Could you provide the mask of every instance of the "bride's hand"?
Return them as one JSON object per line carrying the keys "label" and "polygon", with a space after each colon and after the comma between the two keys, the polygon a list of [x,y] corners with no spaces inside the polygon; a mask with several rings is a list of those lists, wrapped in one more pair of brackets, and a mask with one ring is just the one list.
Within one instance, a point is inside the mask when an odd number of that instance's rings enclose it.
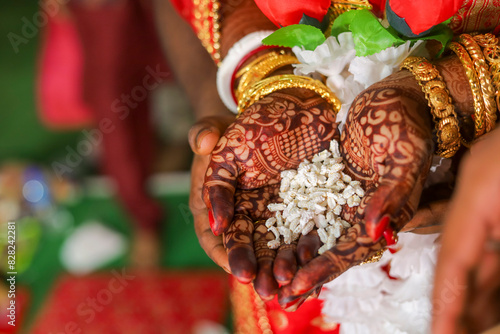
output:
{"label": "bride's hand", "polygon": [[[418,93],[419,86],[405,87],[404,83],[410,81],[406,72],[396,74],[373,86],[359,95],[352,104],[345,127],[341,137],[341,149],[346,167],[344,172],[361,182],[366,193],[359,207],[343,207],[342,217],[353,225],[338,241],[335,246],[310,262],[298,271],[291,284],[280,288],[279,301],[283,308],[293,309],[299,306],[306,296],[323,284],[332,280],[351,267],[360,264],[386,245],[385,238],[375,240],[371,236],[383,234],[387,227],[398,230],[411,218],[417,207],[424,182],[429,169],[433,149],[430,118],[424,97]],[[366,223],[376,228],[369,230]],[[390,228],[385,234],[390,234]]]}
{"label": "bride's hand", "polygon": [[211,162],[207,171],[203,192],[204,199],[213,217],[211,227],[216,236],[223,233],[223,239],[227,252],[231,272],[242,282],[247,283],[254,281],[255,288],[262,298],[269,299],[275,295],[278,289],[278,284],[289,284],[295,273],[298,265],[303,265],[316,254],[320,240],[316,237],[303,238],[299,243],[298,263],[297,265],[296,244],[282,246],[277,251],[269,248],[267,244],[276,237],[268,231],[264,223],[272,214],[267,208],[268,204],[282,201],[278,196],[281,171],[298,167],[299,163],[305,159],[311,159],[315,153],[328,148],[332,139],[338,138],[334,112],[329,104],[313,92],[301,89],[289,89],[271,94],[249,107],[227,130],[212,153]]}

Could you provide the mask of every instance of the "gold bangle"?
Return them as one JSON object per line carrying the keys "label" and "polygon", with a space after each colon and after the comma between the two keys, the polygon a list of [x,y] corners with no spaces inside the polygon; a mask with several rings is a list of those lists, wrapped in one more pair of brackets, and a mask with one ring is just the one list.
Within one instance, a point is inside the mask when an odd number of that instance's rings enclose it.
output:
{"label": "gold bangle", "polygon": [[465,49],[462,45],[456,42],[450,42],[450,49],[457,55],[461,62],[463,67],[471,89],[474,103],[474,113],[472,116],[474,122],[475,128],[475,138],[480,137],[485,131],[485,125],[484,121],[485,115],[485,110],[479,80],[475,71],[473,63],[469,55]]}
{"label": "gold bangle", "polygon": [[486,132],[490,131],[495,127],[497,106],[495,100],[495,91],[492,82],[491,75],[489,71],[481,49],[472,36],[468,34],[461,34],[458,40],[467,50],[473,61],[479,80],[484,102],[486,112],[485,117]]}
{"label": "gold bangle", "polygon": [[[243,92],[253,85],[257,82],[263,79],[273,72],[282,67],[285,66],[299,63],[298,59],[294,56],[289,54],[280,54],[276,52],[271,52],[271,56],[264,57],[260,60],[254,63],[248,65],[245,69],[248,68],[241,76],[235,96],[239,99]],[[238,72],[236,76],[237,77],[240,72]]]}
{"label": "gold bangle", "polygon": [[285,89],[292,88],[301,88],[310,90],[321,96],[325,100],[332,105],[335,114],[337,114],[341,106],[341,102],[328,87],[321,82],[309,77],[286,74],[269,77],[258,82],[253,86],[244,92],[238,104],[238,116],[251,105],[262,98],[274,92]]}
{"label": "gold bangle", "polygon": [[422,57],[407,57],[400,68],[407,69],[413,74],[424,92],[434,120],[437,139],[437,154],[445,158],[450,158],[457,152],[460,147],[461,139],[457,118],[451,98],[442,77],[436,67]]}
{"label": "gold bangle", "polygon": [[495,89],[495,99],[497,104],[497,108],[500,107],[500,47],[498,44],[498,38],[494,35],[490,33],[486,33],[473,36],[474,40],[483,48],[482,52],[485,59],[489,65],[489,69],[492,76],[492,82]]}

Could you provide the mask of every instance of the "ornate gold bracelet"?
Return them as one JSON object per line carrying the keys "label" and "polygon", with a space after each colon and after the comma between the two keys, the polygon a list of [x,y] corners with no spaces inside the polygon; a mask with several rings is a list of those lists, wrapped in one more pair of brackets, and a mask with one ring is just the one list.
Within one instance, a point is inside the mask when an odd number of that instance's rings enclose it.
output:
{"label": "ornate gold bracelet", "polygon": [[309,77],[286,74],[269,77],[258,82],[244,92],[239,100],[238,107],[238,116],[251,105],[262,98],[274,92],[285,89],[292,88],[301,88],[310,90],[321,96],[325,100],[332,105],[335,115],[340,110],[341,104],[340,100],[330,91],[330,89],[321,82]]}
{"label": "ornate gold bracelet", "polygon": [[492,82],[495,89],[495,93],[497,108],[500,108],[500,47],[498,44],[498,38],[494,35],[490,33],[486,33],[473,36],[474,40],[483,48],[482,52],[483,52],[484,57],[489,65],[489,69],[492,76]]}
{"label": "ornate gold bracelet", "polygon": [[474,103],[474,112],[473,117],[475,128],[475,138],[480,137],[485,131],[485,110],[479,80],[475,71],[473,63],[469,55],[465,49],[462,45],[456,42],[452,42],[450,45],[450,49],[457,55],[461,62],[463,67],[471,89]]}
{"label": "ornate gold bracelet", "polygon": [[238,79],[240,72],[243,72],[235,94],[237,99],[250,87],[254,85],[257,82],[263,79],[273,72],[282,67],[285,66],[299,63],[298,59],[294,56],[290,54],[281,54],[277,52],[271,52],[264,57],[260,57],[240,71],[235,75]]}
{"label": "ornate gold bracelet", "polygon": [[448,91],[442,77],[437,69],[423,57],[407,57],[400,68],[409,70],[415,77],[422,89],[428,102],[435,125],[437,140],[437,154],[445,158],[450,158],[457,152],[460,147],[461,139],[457,117]]}
{"label": "ornate gold bracelet", "polygon": [[468,34],[461,34],[458,39],[458,40],[467,50],[473,61],[477,75],[479,80],[484,102],[486,112],[485,117],[486,132],[490,131],[495,127],[497,106],[495,100],[495,91],[492,82],[491,75],[489,71],[481,49],[472,36]]}

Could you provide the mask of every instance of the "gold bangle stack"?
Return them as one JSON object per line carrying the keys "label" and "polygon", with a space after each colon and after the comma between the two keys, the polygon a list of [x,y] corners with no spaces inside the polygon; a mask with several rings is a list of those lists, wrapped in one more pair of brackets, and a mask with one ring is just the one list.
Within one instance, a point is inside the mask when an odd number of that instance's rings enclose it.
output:
{"label": "gold bangle stack", "polygon": [[244,92],[239,100],[238,107],[238,116],[251,105],[262,98],[274,92],[285,89],[292,88],[301,88],[310,90],[321,96],[325,100],[332,106],[336,115],[340,109],[341,105],[340,100],[330,91],[328,87],[318,80],[313,79],[309,77],[286,74],[269,77],[258,82]]}
{"label": "gold bangle stack", "polygon": [[472,36],[468,34],[461,34],[458,39],[458,40],[467,50],[473,62],[479,81],[486,111],[485,116],[485,131],[488,132],[492,130],[495,126],[496,119],[497,105],[495,101],[495,90],[493,86],[491,75],[480,47]]}
{"label": "gold bangle stack", "polygon": [[474,65],[469,55],[464,47],[460,44],[456,42],[450,42],[450,49],[457,55],[460,60],[465,71],[466,76],[468,79],[469,83],[472,93],[474,105],[474,113],[472,117],[474,122],[475,128],[475,138],[477,138],[484,134],[485,130],[485,109],[478,77],[474,68]]}
{"label": "gold bangle stack", "polygon": [[489,66],[489,70],[492,77],[492,83],[495,89],[495,99],[497,106],[497,108],[500,107],[500,47],[498,44],[499,41],[497,37],[490,33],[489,33],[472,36],[477,43],[482,49],[483,55]]}
{"label": "gold bangle stack", "polygon": [[294,56],[283,51],[279,52],[274,51],[266,54],[258,58],[236,73],[236,79],[240,78],[237,89],[235,93],[237,99],[239,99],[246,90],[257,82],[263,79],[273,72],[285,66],[299,63],[298,59]]}
{"label": "gold bangle stack", "polygon": [[437,140],[437,154],[445,158],[450,158],[457,152],[461,144],[461,137],[459,129],[457,116],[455,112],[449,92],[442,77],[439,72],[426,58],[420,57],[407,57],[400,68],[409,70],[415,77],[422,89],[428,102],[435,125]]}

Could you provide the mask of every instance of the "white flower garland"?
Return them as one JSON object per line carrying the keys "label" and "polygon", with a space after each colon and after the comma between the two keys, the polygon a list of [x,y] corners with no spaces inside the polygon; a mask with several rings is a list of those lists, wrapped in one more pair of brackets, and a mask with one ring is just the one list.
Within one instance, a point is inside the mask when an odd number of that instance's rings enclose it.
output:
{"label": "white flower garland", "polygon": [[295,65],[294,74],[316,77],[320,74],[327,77],[326,84],[339,99],[342,103],[341,109],[337,115],[337,121],[341,123],[338,127],[342,130],[349,109],[355,97],[365,89],[398,70],[401,63],[410,55],[427,56],[423,41],[418,41],[411,47],[409,41],[397,47],[391,47],[372,55],[363,57],[356,56],[353,37],[351,32],[340,33],[338,38],[330,37],[313,51],[306,50],[297,46],[292,49],[301,64]]}

